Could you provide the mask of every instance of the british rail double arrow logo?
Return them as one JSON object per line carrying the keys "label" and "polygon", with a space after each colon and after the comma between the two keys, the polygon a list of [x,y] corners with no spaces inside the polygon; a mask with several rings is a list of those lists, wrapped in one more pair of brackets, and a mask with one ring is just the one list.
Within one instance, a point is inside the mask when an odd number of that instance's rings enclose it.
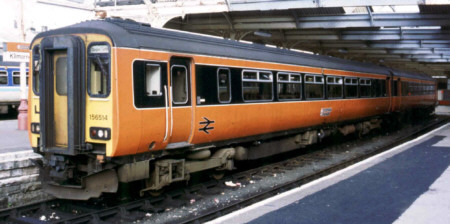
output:
{"label": "british rail double arrow logo", "polygon": [[209,118],[204,117],[202,118],[206,121],[202,121],[198,123],[201,125],[206,125],[201,128],[199,128],[199,131],[202,131],[206,133],[207,134],[209,134],[209,131],[207,130],[213,130],[214,128],[215,127],[210,127],[209,125],[214,123],[216,122],[208,119]]}

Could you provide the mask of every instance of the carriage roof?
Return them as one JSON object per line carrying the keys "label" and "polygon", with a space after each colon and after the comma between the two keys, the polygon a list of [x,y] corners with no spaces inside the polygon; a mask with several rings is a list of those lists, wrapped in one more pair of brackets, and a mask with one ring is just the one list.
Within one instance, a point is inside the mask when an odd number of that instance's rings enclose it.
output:
{"label": "carriage roof", "polygon": [[134,21],[112,18],[109,19],[88,21],[57,29],[38,34],[35,39],[47,36],[54,35],[82,33],[96,33],[106,35],[110,37],[115,47],[120,47],[155,50],[214,56],[269,62],[324,68],[365,73],[370,73],[388,75],[392,73],[398,76],[428,80],[433,80],[424,74],[415,74],[392,69],[368,63],[357,62],[328,56],[317,55],[302,53],[285,49],[272,48],[259,44],[249,44],[236,41],[171,30],[152,28],[149,24],[138,23]]}

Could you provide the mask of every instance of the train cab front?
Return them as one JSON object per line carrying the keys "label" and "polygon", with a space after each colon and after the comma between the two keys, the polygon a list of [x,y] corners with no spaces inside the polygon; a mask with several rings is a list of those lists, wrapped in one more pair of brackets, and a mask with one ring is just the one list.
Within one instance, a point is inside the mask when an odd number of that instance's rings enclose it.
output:
{"label": "train cab front", "polygon": [[33,41],[31,46],[32,54],[31,60],[32,78],[29,83],[32,88],[29,92],[29,126],[30,140],[34,151],[44,156],[43,163],[38,163],[40,170],[40,177],[45,191],[58,198],[85,200],[94,197],[98,197],[105,192],[116,192],[118,188],[118,180],[116,172],[111,164],[104,162],[108,152],[112,151],[112,142],[113,106],[111,90],[111,42],[108,37],[97,34],[50,35],[42,35]]}

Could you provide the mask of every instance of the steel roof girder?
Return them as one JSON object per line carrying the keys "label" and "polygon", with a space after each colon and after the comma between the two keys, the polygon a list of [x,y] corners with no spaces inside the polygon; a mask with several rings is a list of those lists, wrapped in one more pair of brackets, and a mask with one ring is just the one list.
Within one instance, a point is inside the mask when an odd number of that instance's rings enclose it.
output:
{"label": "steel roof girder", "polygon": [[370,58],[402,58],[402,56],[401,55],[391,54],[368,54],[364,55],[365,57]]}
{"label": "steel roof girder", "polygon": [[450,59],[413,59],[413,61],[421,62],[432,63],[450,63]]}
{"label": "steel roof girder", "polygon": [[230,6],[230,10],[235,11],[262,10],[279,10],[297,8],[308,8],[331,7],[349,7],[366,6],[403,5],[409,5],[426,4],[430,1],[422,0],[398,0],[394,1],[390,0],[348,0],[344,1],[340,0],[287,0],[283,1],[269,0],[227,0]]}
{"label": "steel roof girder", "polygon": [[[328,16],[298,16],[297,19],[292,17],[291,15],[281,16],[257,17],[233,17],[233,24],[235,29],[310,29],[325,28],[323,29],[362,27],[400,27],[405,26],[409,27],[420,26],[450,26],[450,14],[431,14],[409,13],[391,13],[389,14],[372,14],[372,24],[370,15],[366,14],[352,14]],[[202,18],[190,18],[190,23],[181,25],[183,29],[192,30],[217,29],[223,29],[228,27],[227,22],[225,18],[213,18],[206,20]]]}
{"label": "steel roof girder", "polygon": [[[335,33],[321,34],[320,33],[308,32],[301,34],[290,32],[285,32],[286,39],[291,40],[372,40],[370,41],[388,40],[446,40],[450,39],[450,33],[448,32],[443,33],[427,34],[407,34],[383,33],[378,33],[369,31],[365,34],[361,34],[361,31],[357,34],[353,34],[347,31],[342,31],[340,35],[337,31]],[[272,39],[276,39],[281,38],[277,35],[278,31],[272,31]]]}
{"label": "steel roof girder", "polygon": [[369,53],[378,54],[386,54],[389,52],[385,49],[348,49],[348,52],[351,54],[359,54],[357,53],[365,54]]}
{"label": "steel roof girder", "polygon": [[369,54],[371,53],[365,54],[348,54],[336,52],[333,52],[333,55],[337,55],[341,56],[346,55],[351,56],[355,56],[369,58],[395,58],[414,59],[449,59],[450,55],[434,54],[420,54],[416,55],[412,54]]}
{"label": "steel roof girder", "polygon": [[[440,49],[436,50],[434,54],[431,48],[411,49],[385,49],[379,48],[375,49],[365,48],[349,48],[351,49],[347,49],[347,54],[395,54],[424,55],[432,54],[443,55],[450,55],[450,47],[447,51],[444,47],[444,49]],[[333,48],[335,49],[330,49],[329,53],[330,52],[337,52],[342,53],[342,51],[338,51],[341,49],[339,49]]]}
{"label": "steel roof girder", "polygon": [[305,41],[297,45],[301,46],[313,47],[330,48],[384,48],[399,49],[406,48],[410,49],[431,48],[450,48],[450,41],[443,41],[437,40],[431,41],[372,41],[368,43],[365,41],[354,41],[350,42],[338,41],[321,41],[320,45],[318,41]]}
{"label": "steel roof girder", "polygon": [[385,40],[382,40],[378,41],[371,41],[368,43],[368,47],[373,48],[410,48],[414,49],[421,48],[450,48],[450,40],[419,40],[421,41],[413,40],[397,40],[399,41],[391,40],[387,41]]}
{"label": "steel roof girder", "polygon": [[450,54],[450,48],[435,48],[433,51],[433,48],[420,48],[416,49],[390,49],[388,52],[391,54],[430,54],[439,53],[446,54]]}
{"label": "steel roof girder", "polygon": [[361,27],[390,27],[413,26],[445,26],[450,25],[450,15],[446,14],[430,14],[408,13],[392,13],[388,14],[372,14],[372,16],[365,14],[329,16],[317,16],[299,17],[298,19],[300,23],[299,27],[303,29],[308,28],[338,28]]}

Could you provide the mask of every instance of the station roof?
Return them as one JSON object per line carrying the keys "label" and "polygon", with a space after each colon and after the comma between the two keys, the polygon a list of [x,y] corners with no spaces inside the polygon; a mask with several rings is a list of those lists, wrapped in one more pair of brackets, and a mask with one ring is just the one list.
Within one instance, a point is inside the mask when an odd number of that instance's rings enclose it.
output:
{"label": "station roof", "polygon": [[277,46],[283,48],[303,50],[319,54],[360,61],[368,62],[409,71],[423,72],[431,76],[439,76],[450,77],[450,5],[417,5],[408,10],[418,10],[414,12],[397,12],[394,6],[387,9],[372,6],[347,9],[343,7],[291,9],[272,11],[243,11],[187,15],[183,18],[179,17],[171,20],[166,27],[248,41]]}
{"label": "station roof", "polygon": [[94,10],[105,10],[110,15],[146,22],[152,25],[217,36],[235,40],[247,41],[274,46],[281,48],[301,50],[323,55],[376,64],[414,72],[425,73],[431,76],[450,77],[450,0],[351,0],[347,1],[335,0],[319,1],[315,0],[186,0],[69,0],[73,5],[75,1],[85,5],[92,1]]}

